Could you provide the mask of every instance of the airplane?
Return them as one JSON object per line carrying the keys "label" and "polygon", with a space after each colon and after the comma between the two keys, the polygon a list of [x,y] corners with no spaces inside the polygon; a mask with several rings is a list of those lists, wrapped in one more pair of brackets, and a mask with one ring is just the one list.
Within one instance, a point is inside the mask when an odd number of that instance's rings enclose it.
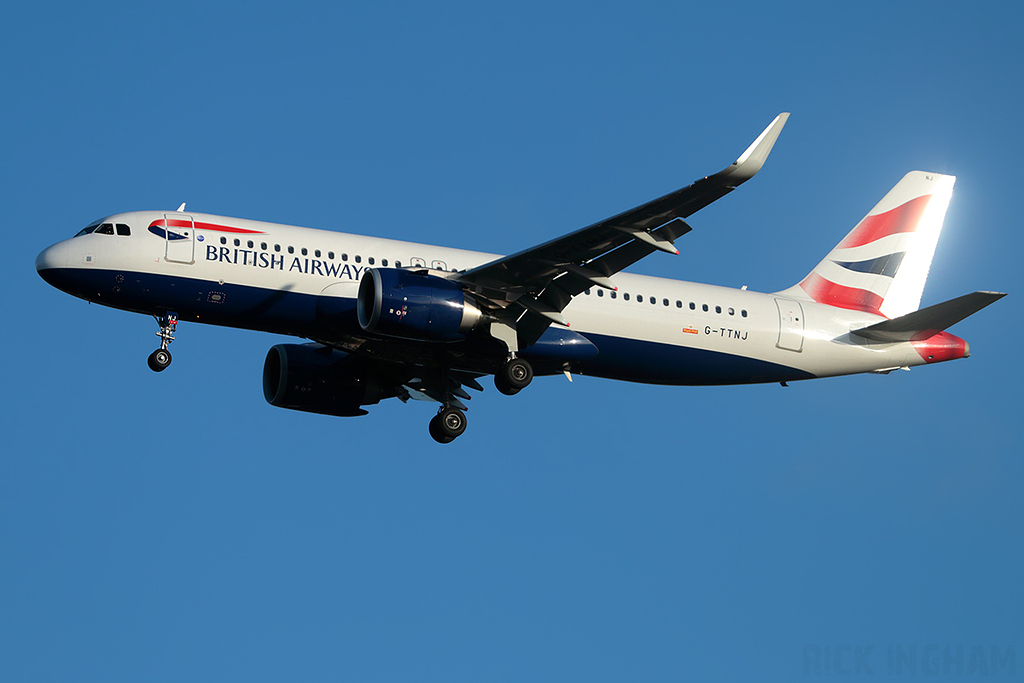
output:
{"label": "airplane", "polygon": [[466,431],[468,390],[483,391],[480,379],[490,375],[500,393],[515,396],[537,376],[572,374],[652,384],[715,385],[788,382],[857,373],[878,373],[969,357],[969,344],[946,329],[1006,295],[982,290],[919,310],[921,296],[956,178],[918,170],[908,173],[802,281],[780,292],[766,293],[625,273],[626,268],[656,251],[679,254],[674,242],[692,230],[685,219],[750,179],[762,168],[790,114],[782,113],[725,169],[664,196],[590,226],[507,256],[185,211],[124,212],[92,222],[73,237],[42,250],[36,260],[37,273],[52,286],[91,302],[155,317],[161,346],[148,357],[149,368],[160,373],[172,363],[168,347],[181,320],[298,336],[309,342],[274,345],[262,368],[265,399],[273,406],[335,416],[359,416],[386,398],[427,400],[441,404],[427,431],[438,443],[449,443]]}

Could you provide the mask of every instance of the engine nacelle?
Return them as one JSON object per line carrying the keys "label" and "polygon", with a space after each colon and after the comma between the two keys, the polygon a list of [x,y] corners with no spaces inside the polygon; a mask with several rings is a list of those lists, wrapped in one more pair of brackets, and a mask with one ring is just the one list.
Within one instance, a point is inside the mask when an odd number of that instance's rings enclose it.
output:
{"label": "engine nacelle", "polygon": [[343,352],[318,345],[281,344],[270,348],[266,358],[263,373],[264,394],[268,403],[278,407],[337,416],[355,416],[367,414],[359,406],[377,404],[381,399],[394,395],[380,378],[362,368],[353,357]]}
{"label": "engine nacelle", "polygon": [[465,334],[485,320],[485,316],[466,295],[459,284],[434,275],[393,268],[366,269],[361,279],[357,299],[357,312],[359,324],[365,331],[390,336],[417,340],[452,341],[463,338]]}

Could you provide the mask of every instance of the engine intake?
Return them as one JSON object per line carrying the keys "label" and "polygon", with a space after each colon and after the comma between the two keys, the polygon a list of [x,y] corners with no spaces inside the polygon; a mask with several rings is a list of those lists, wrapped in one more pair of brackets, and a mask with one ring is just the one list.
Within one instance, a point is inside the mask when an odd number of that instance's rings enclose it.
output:
{"label": "engine intake", "polygon": [[376,404],[382,399],[394,395],[393,389],[379,377],[363,368],[353,357],[343,352],[315,344],[281,344],[271,348],[267,355],[263,371],[263,389],[267,402],[277,407],[336,416],[355,416],[367,414],[360,406]]}
{"label": "engine intake", "polygon": [[357,312],[359,324],[364,331],[390,336],[418,340],[441,341],[454,341],[460,339],[487,318],[468,297],[458,283],[434,275],[393,268],[366,269],[361,279],[357,297]]}

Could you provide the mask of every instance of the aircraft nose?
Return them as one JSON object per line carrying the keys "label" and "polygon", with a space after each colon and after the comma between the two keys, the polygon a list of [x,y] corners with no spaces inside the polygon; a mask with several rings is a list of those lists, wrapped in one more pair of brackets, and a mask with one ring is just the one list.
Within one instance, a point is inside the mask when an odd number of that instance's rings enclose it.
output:
{"label": "aircraft nose", "polygon": [[42,278],[50,284],[55,286],[54,279],[60,269],[66,268],[67,252],[64,243],[57,243],[45,249],[36,257],[35,266],[37,271]]}

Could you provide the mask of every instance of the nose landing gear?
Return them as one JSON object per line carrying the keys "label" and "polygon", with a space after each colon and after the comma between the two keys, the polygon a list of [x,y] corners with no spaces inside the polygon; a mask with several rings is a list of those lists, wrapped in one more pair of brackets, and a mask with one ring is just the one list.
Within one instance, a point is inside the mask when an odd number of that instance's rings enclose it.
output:
{"label": "nose landing gear", "polygon": [[174,334],[177,323],[177,313],[169,312],[163,316],[154,316],[161,330],[156,334],[161,340],[161,347],[152,353],[148,359],[148,364],[151,370],[155,372],[161,372],[169,366],[172,360],[171,355],[167,349],[169,343],[174,340]]}

